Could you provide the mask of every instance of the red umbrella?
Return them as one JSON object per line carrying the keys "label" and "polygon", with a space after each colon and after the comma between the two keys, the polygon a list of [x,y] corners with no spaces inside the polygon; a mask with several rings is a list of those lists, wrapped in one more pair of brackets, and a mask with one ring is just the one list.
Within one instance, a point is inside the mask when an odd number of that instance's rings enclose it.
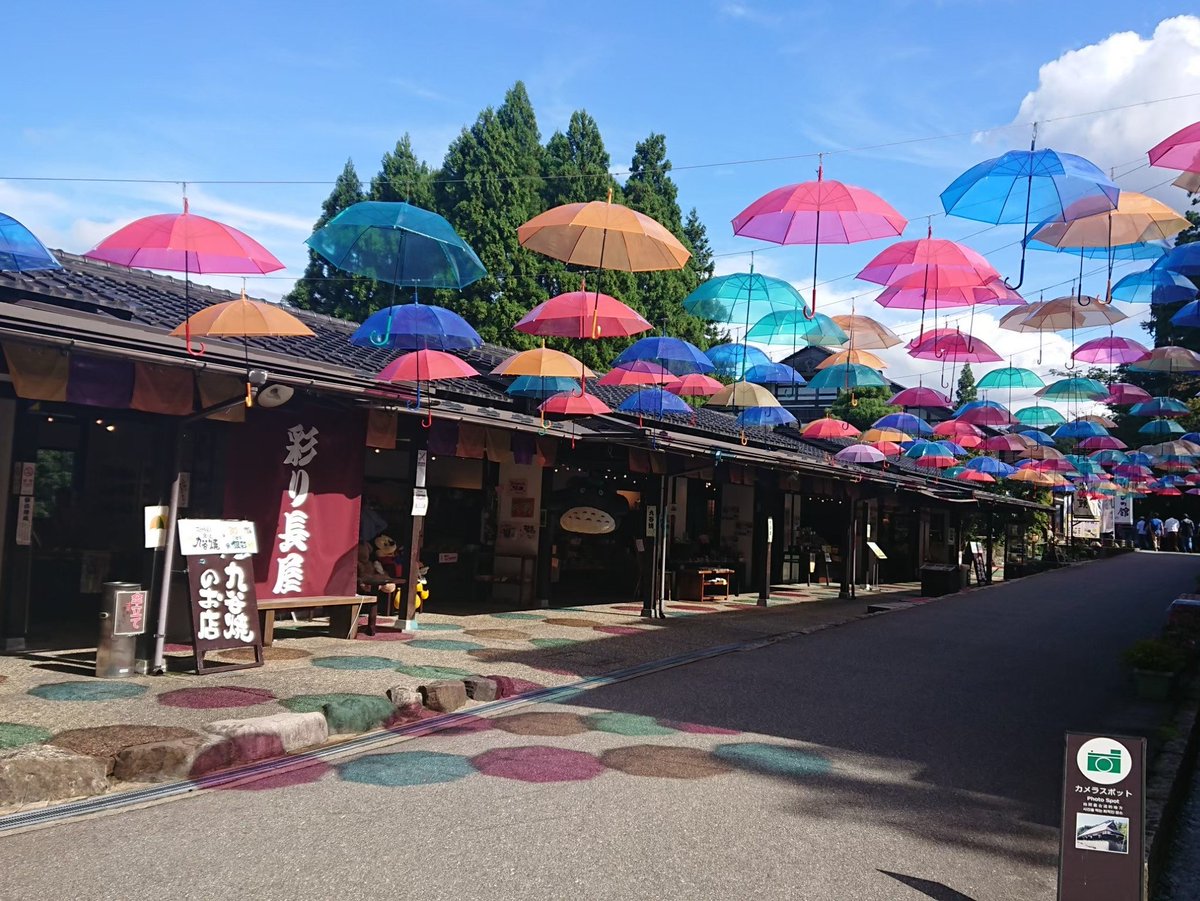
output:
{"label": "red umbrella", "polygon": [[951,455],[934,455],[932,454],[914,459],[913,462],[919,467],[944,469],[949,467],[955,465],[956,461]]}
{"label": "red umbrella", "polygon": [[479,373],[462,359],[447,352],[432,350],[421,350],[402,355],[394,360],[375,377],[380,381],[399,382],[414,382],[476,377]]}
{"label": "red umbrella", "polygon": [[514,326],[517,331],[545,337],[562,337],[586,339],[597,339],[603,337],[623,337],[641,333],[652,328],[651,324],[637,312],[616,298],[597,292],[587,292],[581,289],[556,296],[533,308]]}
{"label": "red umbrella", "polygon": [[801,430],[801,435],[808,438],[820,439],[843,438],[854,437],[860,435],[860,430],[848,422],[830,417],[825,417],[805,424]]}
{"label": "red umbrella", "polygon": [[[283,269],[284,265],[258,242],[236,228],[189,212],[187,198],[182,213],[153,215],[136,220],[105,238],[84,256],[91,259],[130,267],[183,272],[185,276],[185,317],[190,316],[189,291],[189,274],[263,274]],[[203,344],[196,351],[192,350],[190,326],[185,326],[185,338],[189,353],[203,353]]]}
{"label": "red umbrella", "polygon": [[921,386],[902,390],[889,399],[888,404],[916,408],[951,408],[953,404],[948,396],[934,389]]}
{"label": "red umbrella", "polygon": [[981,449],[985,451],[1022,452],[1028,448],[1028,442],[1017,435],[1007,434],[994,436],[983,441]]}
{"label": "red umbrella", "polygon": [[1090,451],[1097,450],[1122,450],[1126,449],[1127,445],[1115,436],[1107,435],[1094,436],[1083,439],[1078,446],[1079,449]]}
{"label": "red umbrella", "polygon": [[937,424],[933,429],[935,435],[950,437],[980,437],[984,434],[975,424],[957,419],[949,419]]}
{"label": "red umbrella", "polygon": [[539,410],[544,414],[571,416],[578,416],[601,415],[613,411],[602,401],[590,393],[562,392],[548,398],[539,406]]}
{"label": "red umbrella", "polygon": [[719,381],[707,375],[700,373],[692,373],[679,377],[665,385],[665,390],[678,396],[687,397],[710,397],[721,391],[725,386]]}
{"label": "red umbrella", "polygon": [[870,446],[874,447],[879,450],[887,457],[898,457],[903,453],[902,449],[897,443],[888,441],[872,442]]}
{"label": "red umbrella", "polygon": [[649,385],[665,385],[675,380],[676,376],[658,363],[650,361],[639,360],[630,362],[614,368],[599,379],[598,384],[608,386]]}
{"label": "red umbrella", "polygon": [[1148,152],[1150,164],[1158,167],[1182,170],[1190,172],[1200,172],[1200,122],[1196,122],[1181,129],[1159,143]]}
{"label": "red umbrella", "polygon": [[999,362],[1004,359],[984,342],[956,329],[943,328],[928,332],[917,342],[909,343],[909,355],[917,359],[944,360],[952,362],[967,362],[972,363]]}
{"label": "red umbrella", "polygon": [[990,483],[995,482],[995,478],[987,473],[967,468],[956,474],[955,478],[962,481],[985,483]]}
{"label": "red umbrella", "polygon": [[967,435],[956,436],[955,441],[959,446],[967,450],[972,450],[978,448],[982,444],[985,439],[981,436]]}
{"label": "red umbrella", "polygon": [[990,406],[981,406],[962,413],[958,418],[963,421],[980,426],[994,427],[1011,425],[1014,420],[1010,413],[1005,410]]}

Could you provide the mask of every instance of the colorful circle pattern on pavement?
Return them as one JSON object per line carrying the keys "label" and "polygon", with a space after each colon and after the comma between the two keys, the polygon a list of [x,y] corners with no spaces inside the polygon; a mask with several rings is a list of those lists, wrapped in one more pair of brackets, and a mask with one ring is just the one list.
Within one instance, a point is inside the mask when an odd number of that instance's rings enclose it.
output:
{"label": "colorful circle pattern on pavement", "polygon": [[585,733],[592,730],[587,720],[578,714],[566,712],[530,712],[513,714],[493,719],[494,727],[512,734],[528,736],[567,736]]}
{"label": "colorful circle pattern on pavement", "polygon": [[156,699],[160,705],[189,709],[211,709],[247,707],[269,702],[275,700],[276,696],[268,690],[248,687],[230,686],[183,688],[170,691],[158,695]]}
{"label": "colorful circle pattern on pavement", "polygon": [[313,761],[307,765],[262,777],[245,782],[220,786],[224,790],[259,791],[293,787],[317,782],[334,768],[322,761]]}
{"label": "colorful circle pattern on pavement", "polygon": [[321,693],[317,694],[299,695],[284,699],[278,702],[291,711],[299,713],[316,712],[322,712],[326,704],[338,704],[359,699],[365,699],[369,702],[379,701],[379,696],[353,693]]}
{"label": "colorful circle pattern on pavement", "polygon": [[453,651],[466,651],[479,649],[484,647],[477,643],[452,639],[439,639],[435,638],[427,639],[418,638],[408,642],[408,647],[430,650]]}
{"label": "colorful circle pattern on pavement", "polygon": [[528,633],[516,630],[508,629],[494,629],[484,628],[482,629],[467,629],[464,634],[479,638],[514,641],[525,641],[531,638]]}
{"label": "colorful circle pattern on pavement", "polygon": [[595,626],[594,631],[608,634],[626,636],[642,634],[652,630],[628,626],[611,625]]}
{"label": "colorful circle pattern on pavement", "polygon": [[36,726],[10,722],[0,722],[0,749],[4,749],[45,742],[52,735],[49,731]]}
{"label": "colorful circle pattern on pavement", "polygon": [[127,699],[142,695],[147,691],[146,687],[135,683],[97,680],[89,681],[71,681],[47,683],[29,689],[28,694],[47,700],[60,701],[82,701],[91,702]]}
{"label": "colorful circle pattern on pavement", "polygon": [[649,736],[673,734],[674,730],[662,725],[652,717],[629,713],[609,711],[588,715],[585,720],[591,730],[627,736]]}
{"label": "colorful circle pattern on pavement", "polygon": [[397,672],[417,679],[434,681],[435,680],[455,679],[473,675],[472,671],[465,669],[451,667],[412,665],[395,666]]}
{"label": "colorful circle pattern on pavement", "polygon": [[531,645],[540,649],[550,649],[567,647],[583,643],[583,642],[577,639],[559,638],[535,638],[530,641]]}
{"label": "colorful circle pattern on pavement", "polygon": [[743,734],[737,730],[729,729],[717,726],[664,719],[658,719],[659,725],[681,732],[693,734],[701,734],[733,736]]}
{"label": "colorful circle pattern on pavement", "polygon": [[831,761],[823,755],[798,749],[758,742],[720,744],[713,751],[716,757],[739,768],[763,774],[795,778],[802,778],[823,775],[832,769]]}
{"label": "colorful circle pattern on pavement", "polygon": [[535,621],[543,619],[543,615],[539,614],[519,612],[504,612],[491,614],[493,618],[509,620]]}
{"label": "colorful circle pattern on pavement", "polygon": [[339,775],[341,780],[374,786],[399,787],[440,784],[457,781],[476,771],[469,759],[458,755],[424,751],[406,751],[402,752],[366,756],[338,766]]}
{"label": "colorful circle pattern on pavement", "polygon": [[471,759],[472,765],[480,772],[490,776],[531,783],[551,783],[589,780],[605,772],[605,767],[597,758],[583,752],[547,746],[526,746],[511,748],[498,748],[483,753]]}
{"label": "colorful circle pattern on pavement", "polygon": [[426,622],[423,621],[418,623],[417,630],[421,632],[431,632],[462,631],[463,626],[456,624],[448,623]]}
{"label": "colorful circle pattern on pavement", "polygon": [[704,750],[694,748],[660,745],[639,745],[606,750],[600,756],[601,763],[606,767],[628,775],[659,778],[696,779],[722,775],[732,771],[733,767]]}
{"label": "colorful circle pattern on pavement", "polygon": [[313,666],[330,669],[341,670],[390,670],[396,667],[397,661],[393,659],[379,656],[365,656],[342,655],[336,656],[317,657],[311,661]]}

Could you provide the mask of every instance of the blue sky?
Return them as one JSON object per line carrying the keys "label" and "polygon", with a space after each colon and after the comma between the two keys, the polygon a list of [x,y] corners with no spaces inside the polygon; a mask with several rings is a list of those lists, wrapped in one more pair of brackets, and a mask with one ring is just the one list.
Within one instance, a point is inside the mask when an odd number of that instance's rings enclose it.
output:
{"label": "blue sky", "polygon": [[[71,9],[23,3],[7,14],[10,91],[0,112],[0,209],[32,225],[49,244],[79,253],[132,217],[179,208],[180,185],[17,180],[13,177],[315,181],[309,185],[192,185],[192,210],[245,228],[289,265],[283,277],[252,282],[250,292],[277,297],[304,267],[303,239],[347,156],[367,179],[399,135],[409,131],[419,153],[436,166],[453,136],[519,78],[527,83],[545,139],[582,106],[598,119],[616,167],[627,165],[634,143],[651,131],[665,132],[683,207],[697,206],[726,272],[745,268],[751,242],[731,236],[729,219],[772,187],[813,177],[815,159],[734,163],[827,151],[826,176],[874,189],[913,220],[906,238],[924,233],[923,217],[941,210],[937,195],[957,174],[979,160],[1029,143],[1027,122],[1200,91],[1200,23],[1181,2],[1028,2],[1024,0],[882,0],[873,3],[700,0],[689,4],[512,2],[352,3],[339,13],[332,4],[215,2],[170,7],[126,0],[118,14],[87,3]],[[1131,172],[1118,182],[1136,190],[1168,180],[1172,173],[1136,167],[1146,148],[1200,116],[1200,97],[1044,125],[1045,143]],[[807,294],[811,275],[811,248],[762,248],[757,268],[796,281]],[[852,274],[887,242],[822,249],[821,280]],[[1016,272],[1011,244],[1020,232],[1009,226],[970,239],[1003,273]],[[863,294],[856,311],[876,313],[867,284],[843,278],[821,289],[833,312],[849,312],[848,295]],[[1025,284],[1037,288],[1070,279],[1074,267],[1052,255],[1037,255]],[[937,216],[934,234],[955,239],[981,231],[979,224]],[[948,134],[961,135],[866,151],[837,151]],[[999,334],[1007,352],[1024,352],[1029,338]],[[1183,207],[1183,192],[1159,188],[1159,196]],[[903,331],[914,317],[883,316]],[[14,72],[24,72],[24,89],[12,89]],[[894,351],[897,372],[913,368]]]}

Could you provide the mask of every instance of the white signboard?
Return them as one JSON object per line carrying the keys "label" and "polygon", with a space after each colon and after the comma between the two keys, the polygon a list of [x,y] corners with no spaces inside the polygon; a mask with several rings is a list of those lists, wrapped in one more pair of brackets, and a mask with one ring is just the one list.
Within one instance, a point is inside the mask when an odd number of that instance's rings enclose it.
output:
{"label": "white signboard", "polygon": [[167,524],[169,509],[164,505],[144,506],[144,547],[148,549],[164,548],[166,544]]}
{"label": "white signboard", "polygon": [[1071,511],[1075,520],[1097,520],[1099,517],[1099,511],[1097,505],[1094,501],[1082,494],[1076,493],[1072,498],[1072,506]]}
{"label": "white signboard", "polygon": [[429,502],[427,491],[425,488],[414,488],[411,516],[425,516],[428,510]]}
{"label": "white signboard", "polygon": [[31,462],[25,462],[18,464],[20,469],[19,474],[19,494],[23,496],[34,494],[34,490],[36,474],[36,464]]}
{"label": "white signboard", "polygon": [[428,453],[426,450],[417,450],[415,477],[415,487],[420,488],[426,488],[426,483],[427,465]]}
{"label": "white signboard", "polygon": [[232,555],[255,554],[258,550],[254,522],[240,520],[180,519],[177,523],[181,554],[187,556],[228,554]]}
{"label": "white signboard", "polygon": [[1115,522],[1114,513],[1115,503],[1113,498],[1105,497],[1100,501],[1100,532],[1103,534],[1113,534],[1115,531]]}
{"label": "white signboard", "polygon": [[28,495],[24,495],[18,498],[17,509],[17,517],[15,535],[15,543],[20,546],[30,546],[32,542],[32,532],[34,509],[34,498]]}
{"label": "white signboard", "polygon": [[1133,511],[1134,499],[1132,494],[1122,494],[1115,497],[1114,514],[1114,522],[1119,525],[1132,525],[1134,521]]}
{"label": "white signboard", "polygon": [[646,509],[646,535],[653,538],[657,533],[658,511],[657,506],[648,506]]}

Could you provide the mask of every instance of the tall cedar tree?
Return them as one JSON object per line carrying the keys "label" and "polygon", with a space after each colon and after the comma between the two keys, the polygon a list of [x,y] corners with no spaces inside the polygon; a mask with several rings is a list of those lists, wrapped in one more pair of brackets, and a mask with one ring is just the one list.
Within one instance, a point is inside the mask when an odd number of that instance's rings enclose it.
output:
{"label": "tall cedar tree", "polygon": [[964,363],[957,384],[956,400],[959,405],[974,401],[978,398],[978,392],[974,375],[969,363]]}
{"label": "tall cedar tree", "polygon": [[886,387],[868,387],[857,389],[853,392],[841,391],[828,410],[828,415],[850,423],[862,431],[870,428],[872,423],[886,415],[902,411],[900,407],[889,405],[887,401],[891,395],[891,389]]}
{"label": "tall cedar tree", "polygon": [[[314,251],[310,250],[308,264],[303,275],[285,298],[286,302],[296,307],[332,316],[360,321],[367,315],[374,284],[370,279],[354,276],[334,266]],[[323,203],[321,215],[314,225],[314,231],[324,226],[342,210],[365,199],[361,183],[352,161],[348,159],[331,193]]]}
{"label": "tall cedar tree", "polygon": [[533,339],[513,331],[513,325],[528,310],[548,297],[538,278],[539,264],[532,253],[519,247],[516,228],[543,209],[542,193],[543,149],[534,113],[523,83],[518,82],[507,93],[500,108],[484,110],[470,129],[464,129],[448,150],[442,168],[435,179],[435,194],[439,210],[479,255],[489,274],[459,292],[443,292],[442,302],[471,322],[486,341],[521,347],[533,347]]}

